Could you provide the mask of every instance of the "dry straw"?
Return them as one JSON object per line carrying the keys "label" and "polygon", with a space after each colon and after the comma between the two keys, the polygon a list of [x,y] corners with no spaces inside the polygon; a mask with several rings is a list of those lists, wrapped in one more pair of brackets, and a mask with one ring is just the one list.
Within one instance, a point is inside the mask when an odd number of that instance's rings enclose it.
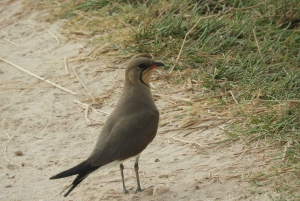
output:
{"label": "dry straw", "polygon": [[8,159],[7,154],[7,147],[9,143],[9,142],[14,138],[10,136],[7,132],[8,131],[4,131],[8,137],[8,140],[5,145],[4,150],[4,154],[5,158],[9,164],[10,163],[12,162]]}
{"label": "dry straw", "polygon": [[7,60],[0,57],[0,61],[1,60],[7,63],[24,72],[38,79],[43,81],[56,87],[62,90],[72,94],[74,95],[78,94],[74,92],[61,86],[50,81],[31,72],[11,62]]}

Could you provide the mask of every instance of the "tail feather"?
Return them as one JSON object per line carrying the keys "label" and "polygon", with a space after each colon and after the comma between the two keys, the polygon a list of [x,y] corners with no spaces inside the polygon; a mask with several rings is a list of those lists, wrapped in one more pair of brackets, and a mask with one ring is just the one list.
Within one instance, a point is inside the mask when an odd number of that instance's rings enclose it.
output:
{"label": "tail feather", "polygon": [[100,167],[91,166],[87,161],[85,161],[79,164],[74,167],[60,173],[49,178],[50,179],[58,179],[74,175],[79,174],[85,173],[88,172],[92,172]]}
{"label": "tail feather", "polygon": [[84,161],[76,166],[60,173],[54,176],[50,177],[50,179],[58,179],[74,175],[78,174],[76,178],[74,180],[71,185],[70,185],[62,191],[62,192],[69,188],[70,188],[64,196],[64,197],[68,196],[79,183],[85,179],[88,175],[100,167],[91,166],[87,161]]}
{"label": "tail feather", "polygon": [[67,197],[80,182],[81,184],[81,180],[82,182],[92,171],[91,172],[83,173],[78,175],[72,183],[72,184],[65,188],[61,193],[65,191],[66,189],[71,188],[67,191],[68,192],[64,194],[64,197]]}

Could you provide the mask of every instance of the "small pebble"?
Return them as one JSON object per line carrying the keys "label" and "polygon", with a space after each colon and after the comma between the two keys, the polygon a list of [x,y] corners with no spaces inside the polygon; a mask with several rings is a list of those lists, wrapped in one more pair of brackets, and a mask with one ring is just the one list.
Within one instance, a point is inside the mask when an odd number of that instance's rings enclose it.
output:
{"label": "small pebble", "polygon": [[15,155],[18,156],[22,156],[23,154],[24,153],[20,150],[19,150],[15,152]]}
{"label": "small pebble", "polygon": [[19,167],[19,166],[11,164],[8,164],[7,167],[8,169],[13,170]]}
{"label": "small pebble", "polygon": [[34,166],[39,170],[43,170],[43,168],[41,164],[38,163]]}
{"label": "small pebble", "polygon": [[16,176],[12,175],[7,177],[10,179],[16,178],[14,177]]}
{"label": "small pebble", "polygon": [[161,184],[159,185],[155,187],[154,186],[153,195],[159,195],[167,192],[171,189],[169,188],[171,187]]}
{"label": "small pebble", "polygon": [[13,186],[11,185],[6,185],[5,188],[9,188]]}
{"label": "small pebble", "polygon": [[159,159],[155,159],[155,162],[160,162],[160,160]]}

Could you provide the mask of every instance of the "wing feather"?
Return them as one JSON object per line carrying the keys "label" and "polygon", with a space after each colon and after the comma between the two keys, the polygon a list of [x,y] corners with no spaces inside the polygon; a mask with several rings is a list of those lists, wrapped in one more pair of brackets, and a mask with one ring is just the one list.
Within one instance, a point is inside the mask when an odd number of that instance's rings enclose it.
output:
{"label": "wing feather", "polygon": [[[88,159],[88,160],[92,166],[101,166],[116,160],[124,160],[131,157],[135,156],[142,152],[148,145],[152,141],[156,134],[158,126],[159,115],[157,110],[142,110],[144,111],[136,112],[129,116],[127,115],[116,119],[111,128],[103,128],[104,133],[101,134],[92,153]],[[105,131],[109,131],[106,134]]]}

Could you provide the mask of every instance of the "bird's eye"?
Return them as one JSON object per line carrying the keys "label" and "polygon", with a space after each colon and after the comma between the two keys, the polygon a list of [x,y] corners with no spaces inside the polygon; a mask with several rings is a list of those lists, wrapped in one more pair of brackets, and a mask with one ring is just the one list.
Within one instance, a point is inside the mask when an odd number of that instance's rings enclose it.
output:
{"label": "bird's eye", "polygon": [[148,67],[148,65],[144,64],[140,64],[136,67],[139,69],[147,69]]}

